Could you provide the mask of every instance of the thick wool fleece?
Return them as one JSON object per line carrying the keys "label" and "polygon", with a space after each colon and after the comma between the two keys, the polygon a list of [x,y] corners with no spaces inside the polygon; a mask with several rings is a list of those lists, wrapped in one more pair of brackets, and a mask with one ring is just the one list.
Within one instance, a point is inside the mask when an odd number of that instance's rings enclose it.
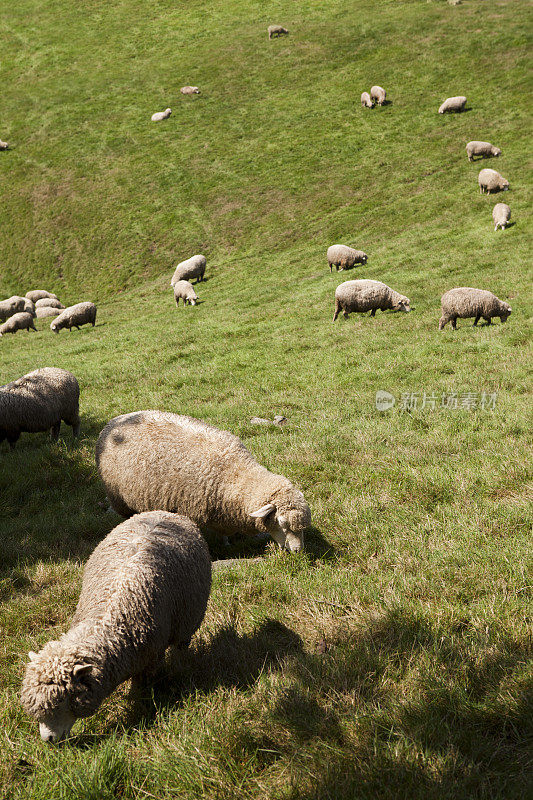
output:
{"label": "thick wool fleece", "polygon": [[339,268],[342,270],[351,268],[357,264],[366,264],[368,257],[366,253],[341,244],[330,245],[327,251],[327,258],[331,273],[333,266],[336,266],[337,272]]}
{"label": "thick wool fleece", "polygon": [[389,309],[405,311],[410,311],[410,299],[392,289],[382,282],[365,279],[361,280],[347,281],[338,286],[335,292],[335,309],[333,321],[335,321],[341,310],[346,318],[349,313],[371,311],[372,317],[378,309],[383,311]]}
{"label": "thick wool fleece", "polygon": [[482,317],[490,324],[492,317],[499,316],[502,322],[506,321],[512,310],[509,304],[500,300],[490,291],[467,287],[459,287],[450,290],[443,295],[441,299],[442,315],[438,326],[441,331],[450,320],[455,330],[457,318],[466,318],[475,317],[474,326],[478,321]]}
{"label": "thick wool fleece", "polygon": [[[187,518],[161,511],[139,514],[116,527],[95,549],[85,567],[80,598],[68,632],[57,641],[50,641],[28,664],[22,686],[21,701],[26,711],[38,720],[53,718],[54,711],[65,701],[75,717],[85,717],[94,713],[104,699],[124,680],[152,671],[161,660],[167,647],[175,645],[185,648],[203,620],[211,587],[211,560],[207,546],[196,526]],[[82,679],[76,679],[75,666],[86,666]]]}
{"label": "thick wool fleece", "polygon": [[33,320],[34,316],[34,313],[24,312],[14,313],[6,322],[0,325],[0,336],[10,333],[14,334],[19,330],[36,330]]}
{"label": "thick wool fleece", "polygon": [[481,193],[487,193],[501,191],[505,191],[509,189],[509,181],[502,176],[497,171],[490,168],[483,168],[478,175],[478,182]]}
{"label": "thick wool fleece", "polygon": [[57,295],[49,292],[46,290],[39,289],[35,290],[32,290],[26,293],[25,297],[34,303],[37,303],[38,300],[47,298],[57,300]]}
{"label": "thick wool fleece", "polygon": [[181,280],[191,280],[195,277],[197,282],[203,279],[206,267],[206,258],[202,254],[198,254],[178,264],[171,279],[171,286]]}
{"label": "thick wool fleece", "polygon": [[79,329],[80,326],[91,323],[94,328],[96,318],[97,308],[95,304],[91,302],[82,302],[64,309],[55,320],[51,323],[50,327],[52,331],[57,332],[65,327],[70,330],[73,326]]}

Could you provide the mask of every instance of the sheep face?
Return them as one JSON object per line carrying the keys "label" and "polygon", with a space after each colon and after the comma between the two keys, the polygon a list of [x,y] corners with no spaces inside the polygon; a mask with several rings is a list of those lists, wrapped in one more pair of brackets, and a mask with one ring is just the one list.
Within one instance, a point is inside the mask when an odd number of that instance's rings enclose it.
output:
{"label": "sheep face", "polygon": [[302,493],[293,488],[283,491],[270,503],[251,513],[251,517],[262,520],[265,528],[271,537],[277,542],[281,549],[286,549],[292,552],[298,552],[303,549],[305,529],[311,525],[311,512]]}
{"label": "sheep face", "polygon": [[56,743],[67,737],[76,719],[76,718],[68,706],[68,702],[65,698],[52,712],[43,716],[38,718],[39,726],[39,732],[42,740],[46,742]]}
{"label": "sheep face", "polygon": [[509,190],[509,181],[506,179],[502,179],[500,185],[500,187],[502,191],[506,191]]}
{"label": "sheep face", "polygon": [[54,321],[50,326],[51,330],[55,333],[59,333],[59,329],[56,323]]}
{"label": "sheep face", "polygon": [[411,312],[410,302],[409,298],[404,296],[400,296],[394,305],[394,310],[405,312]]}
{"label": "sheep face", "polygon": [[494,146],[492,146],[491,151],[491,153],[493,157],[497,157],[500,156],[501,152],[501,149]]}
{"label": "sheep face", "polygon": [[506,322],[509,316],[512,312],[512,308],[508,304],[504,303],[502,303],[502,310],[499,316],[502,323]]}

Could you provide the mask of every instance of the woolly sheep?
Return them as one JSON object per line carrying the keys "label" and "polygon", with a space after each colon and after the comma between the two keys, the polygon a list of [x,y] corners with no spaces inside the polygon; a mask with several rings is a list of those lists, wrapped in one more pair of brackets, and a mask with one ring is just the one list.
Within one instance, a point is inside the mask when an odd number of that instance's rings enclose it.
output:
{"label": "woolly sheep", "polygon": [[36,318],[56,317],[60,314],[61,310],[57,308],[49,306],[41,306],[36,308]]}
{"label": "woolly sheep", "polygon": [[181,94],[188,95],[199,94],[201,93],[198,87],[194,86],[185,86],[180,89]]}
{"label": "woolly sheep", "polygon": [[42,432],[50,430],[52,440],[58,440],[62,420],[73,428],[73,436],[78,436],[80,424],[79,413],[79,385],[74,375],[67,371],[57,368],[40,368],[12,382],[0,387],[0,442],[6,438],[12,449],[22,432]]}
{"label": "woolly sheep", "polygon": [[5,322],[0,327],[0,337],[8,333],[15,333],[19,330],[27,329],[28,333],[30,329],[36,331],[33,319],[34,315],[27,312],[20,312],[13,315]]}
{"label": "woolly sheep", "polygon": [[81,593],[69,630],[58,640],[48,642],[39,653],[30,652],[21,691],[21,702],[26,712],[38,721],[41,738],[48,742],[56,742],[67,736],[76,720],[94,714],[104,700],[125,680],[151,677],[163,661],[165,651],[169,646],[185,649],[204,618],[211,586],[211,560],[207,546],[195,524],[185,517],[160,510],[137,515],[113,529],[92,553],[84,569]]}
{"label": "woolly sheep", "polygon": [[154,113],[151,118],[151,121],[162,121],[170,117],[171,113],[172,113],[170,108],[167,108],[165,111],[159,112]]}
{"label": "woolly sheep", "polygon": [[501,149],[488,142],[474,140],[467,143],[466,148],[468,159],[469,161],[473,161],[473,156],[478,155],[483,158],[488,157],[498,157],[501,153]]}
{"label": "woolly sheep", "polygon": [[197,254],[184,261],[179,263],[176,268],[172,277],[170,286],[173,286],[177,282],[181,280],[190,280],[196,277],[196,282],[197,282],[203,279],[206,267],[206,258],[201,254]]}
{"label": "woolly sheep", "polygon": [[511,212],[510,208],[507,204],[501,203],[497,203],[494,207],[492,214],[493,220],[495,224],[494,230],[497,231],[498,227],[504,230],[511,217]]}
{"label": "woolly sheep", "polygon": [[333,320],[335,322],[341,310],[346,319],[351,312],[362,312],[371,311],[371,316],[375,316],[376,310],[380,309],[384,311],[388,309],[407,312],[411,311],[409,298],[400,294],[381,282],[373,280],[364,279],[347,281],[338,286],[335,292],[335,308]]}
{"label": "woolly sheep", "polygon": [[96,464],[112,507],[124,517],[143,510],[163,509],[187,515],[202,528],[208,528],[222,535],[267,533],[283,548],[296,552],[302,548],[304,531],[311,523],[311,513],[304,497],[286,477],[274,474],[259,464],[236,436],[190,417],[152,410],[136,412],[117,417],[109,422],[100,434],[96,447]]}
{"label": "woolly sheep", "polygon": [[25,297],[34,303],[41,299],[49,299],[58,300],[57,295],[41,289],[35,289],[37,290],[32,290],[26,293]]}
{"label": "woolly sheep", "polygon": [[5,300],[0,302],[0,320],[5,320],[19,312],[25,312],[35,316],[35,308],[33,303],[25,297],[17,296],[15,295]]}
{"label": "woolly sheep", "polygon": [[55,320],[51,323],[50,327],[53,332],[57,333],[63,328],[68,328],[70,332],[72,327],[76,327],[79,331],[80,326],[89,323],[94,327],[96,318],[97,308],[95,304],[91,302],[82,302],[64,309]]}
{"label": "woolly sheep", "polygon": [[505,191],[509,190],[509,181],[501,176],[497,171],[489,168],[483,168],[478,175],[478,182],[480,190],[480,193],[488,193],[500,191],[500,190]]}
{"label": "woolly sheep", "polygon": [[492,317],[499,316],[502,323],[506,321],[512,310],[509,304],[500,300],[490,291],[467,287],[459,287],[447,291],[441,298],[442,315],[439,321],[439,330],[443,329],[446,324],[451,321],[452,329],[456,330],[456,318],[466,318],[475,317],[474,327],[482,316],[490,325]]}
{"label": "woolly sheep", "polygon": [[386,92],[381,86],[375,85],[371,87],[370,96],[371,100],[376,102],[380,106],[384,104],[386,100]]}
{"label": "woolly sheep", "polygon": [[357,264],[366,264],[368,257],[366,253],[341,244],[337,244],[329,247],[327,251],[327,259],[331,273],[334,264],[336,267],[336,271],[341,270],[352,268]]}
{"label": "woolly sheep", "polygon": [[286,35],[290,32],[285,28],[279,25],[270,25],[268,28],[268,39],[272,39],[275,34],[278,37],[282,35]]}
{"label": "woolly sheep", "polygon": [[374,107],[374,102],[373,102],[369,93],[365,91],[361,95],[361,104],[363,107],[372,108]]}
{"label": "woolly sheep", "polygon": [[5,150],[9,149],[9,147],[8,143],[1,140],[0,141],[0,150]]}
{"label": "woolly sheep", "polygon": [[39,308],[46,307],[60,309],[65,309],[65,307],[59,300],[51,298],[43,298],[36,301],[35,306],[36,310]]}
{"label": "woolly sheep", "polygon": [[188,303],[195,306],[198,298],[191,283],[185,280],[179,280],[173,286],[176,305],[179,306],[179,299],[183,299],[184,306]]}
{"label": "woolly sheep", "polygon": [[455,97],[448,98],[440,105],[438,112],[440,114],[455,112],[462,112],[466,104],[467,98],[464,96],[457,96]]}

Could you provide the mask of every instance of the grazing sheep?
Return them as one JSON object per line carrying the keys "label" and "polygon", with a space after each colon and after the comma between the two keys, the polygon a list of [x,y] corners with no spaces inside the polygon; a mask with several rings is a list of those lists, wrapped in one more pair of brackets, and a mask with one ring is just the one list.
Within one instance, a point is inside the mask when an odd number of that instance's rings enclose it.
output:
{"label": "grazing sheep", "polygon": [[94,328],[96,318],[97,308],[95,304],[91,302],[82,302],[64,309],[55,320],[51,323],[50,327],[53,332],[57,333],[63,328],[68,328],[70,332],[72,327],[76,327],[79,331],[80,326],[91,323]]}
{"label": "grazing sheep", "polygon": [[271,39],[276,35],[278,37],[282,35],[286,35],[290,32],[285,28],[279,25],[270,25],[268,28],[268,38]]}
{"label": "grazing sheep", "polygon": [[15,333],[19,330],[27,329],[28,333],[30,329],[36,331],[36,329],[33,321],[34,315],[27,312],[20,312],[13,315],[5,322],[0,327],[0,337],[8,333]]}
{"label": "grazing sheep", "polygon": [[329,247],[327,251],[327,259],[331,273],[334,264],[336,267],[336,271],[348,269],[353,267],[357,264],[366,264],[368,257],[366,253],[341,244],[337,244]]}
{"label": "grazing sheep", "polygon": [[179,299],[183,299],[184,306],[188,303],[195,306],[198,298],[191,283],[186,280],[179,280],[173,286],[176,305],[179,306]]}
{"label": "grazing sheep", "polygon": [[371,87],[370,94],[371,101],[375,101],[378,105],[382,106],[386,101],[386,91],[380,86],[376,85]]}
{"label": "grazing sheep", "polygon": [[38,300],[43,299],[49,299],[58,300],[57,295],[41,289],[33,290],[26,293],[25,297],[31,301],[36,304]]}
{"label": "grazing sheep", "polygon": [[59,300],[51,298],[43,298],[36,301],[35,306],[36,310],[43,307],[46,307],[58,309],[65,309],[65,307]]}
{"label": "grazing sheep", "polygon": [[15,295],[5,300],[0,302],[0,320],[5,320],[19,312],[25,312],[35,316],[35,305],[27,298]]}
{"label": "grazing sheep", "polygon": [[198,87],[194,86],[185,86],[180,89],[181,94],[188,95],[199,94],[201,93]]}
{"label": "grazing sheep", "polygon": [[374,107],[374,102],[373,102],[369,93],[365,91],[361,95],[361,104],[363,107],[372,108]]}
{"label": "grazing sheep", "polygon": [[252,417],[249,422],[254,425],[269,426],[275,426],[282,427],[288,421],[286,417],[282,415],[276,415],[272,420],[264,418],[256,417]]}
{"label": "grazing sheep", "polygon": [[509,181],[501,176],[497,171],[489,168],[483,168],[478,175],[478,182],[481,193],[488,193],[500,191],[505,191],[509,190]]}
{"label": "grazing sheep", "polygon": [[159,411],[140,411],[117,417],[109,422],[100,434],[96,447],[96,464],[112,507],[124,517],[143,510],[163,509],[187,515],[202,528],[208,528],[222,535],[268,533],[280,546],[296,553],[303,545],[303,534],[311,520],[310,510],[303,496],[287,478],[272,473],[259,464],[236,436],[195,419]]}
{"label": "grazing sheep", "polygon": [[162,121],[170,117],[171,113],[172,113],[170,108],[167,108],[165,111],[159,112],[154,113],[151,118],[151,121]]}
{"label": "grazing sheep", "polygon": [[38,318],[53,317],[57,317],[60,313],[60,309],[54,307],[48,306],[41,306],[36,308],[36,317]]}
{"label": "grazing sheep", "polygon": [[26,712],[38,721],[41,738],[48,742],[57,742],[68,734],[76,720],[94,714],[105,698],[127,679],[149,678],[163,662],[165,651],[170,645],[185,650],[204,617],[211,587],[211,560],[207,546],[196,525],[185,517],[160,510],[137,515],[113,529],[92,553],[84,569],[81,593],[69,630],[57,640],[48,642],[39,653],[30,652],[21,691],[21,702]]}
{"label": "grazing sheep", "polygon": [[512,310],[509,304],[500,300],[490,291],[467,287],[459,287],[447,291],[441,298],[442,315],[439,321],[439,330],[443,329],[446,324],[451,321],[452,329],[456,331],[456,319],[475,317],[474,327],[482,316],[490,325],[492,317],[499,316],[502,323],[506,321]]}
{"label": "grazing sheep", "polygon": [[456,112],[460,112],[464,110],[467,100],[466,96],[458,96],[454,97],[448,98],[440,105],[438,112],[440,114]]}
{"label": "grazing sheep", "polygon": [[497,231],[498,227],[504,230],[511,217],[511,212],[510,208],[507,204],[501,203],[497,203],[494,207],[492,214],[493,220],[495,224],[494,230]]}
{"label": "grazing sheep", "polygon": [[190,280],[196,277],[196,283],[203,279],[206,267],[206,258],[202,254],[198,254],[178,264],[171,279],[171,286],[174,286],[175,283],[181,280]]}
{"label": "grazing sheep", "polygon": [[80,424],[79,413],[79,385],[74,375],[67,371],[57,368],[43,368],[34,371],[10,383],[0,386],[0,442],[6,438],[12,449],[22,432],[44,432],[50,430],[53,442],[58,439],[62,420],[73,428],[73,435],[78,437]]}
{"label": "grazing sheep", "polygon": [[469,161],[473,161],[473,156],[478,155],[483,158],[488,157],[498,157],[501,153],[501,149],[488,142],[474,140],[467,143],[466,148],[468,159]]}
{"label": "grazing sheep", "polygon": [[384,311],[388,309],[406,312],[410,311],[410,299],[400,294],[381,282],[373,280],[364,279],[347,281],[338,286],[335,292],[335,310],[333,320],[334,322],[341,311],[346,319],[351,312],[362,312],[371,311],[371,316],[375,316],[376,310],[380,309]]}
{"label": "grazing sheep", "polygon": [[5,150],[9,149],[9,147],[8,143],[1,140],[0,141],[0,150]]}

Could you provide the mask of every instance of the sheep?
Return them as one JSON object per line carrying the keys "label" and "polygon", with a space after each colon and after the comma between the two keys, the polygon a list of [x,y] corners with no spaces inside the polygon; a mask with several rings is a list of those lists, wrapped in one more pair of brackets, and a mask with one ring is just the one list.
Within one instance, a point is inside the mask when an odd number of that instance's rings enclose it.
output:
{"label": "sheep", "polygon": [[443,329],[447,323],[451,320],[452,329],[456,331],[456,322],[458,318],[466,318],[475,317],[474,327],[482,316],[490,326],[492,317],[499,316],[502,323],[506,321],[512,310],[509,304],[500,300],[490,291],[467,287],[459,287],[447,291],[441,298],[442,315],[439,321],[439,330]]}
{"label": "sheep", "polygon": [[59,315],[61,310],[57,308],[49,306],[41,306],[36,309],[36,318],[56,317]]}
{"label": "sheep", "polygon": [[171,113],[172,113],[170,108],[167,108],[165,111],[159,112],[154,113],[151,117],[151,121],[156,121],[154,122],[162,121],[170,117]]}
{"label": "sheep", "polygon": [[201,93],[198,87],[194,86],[185,86],[180,89],[180,92],[184,95],[188,95],[199,94]]}
{"label": "sheep", "polygon": [[483,168],[478,175],[478,181],[480,193],[488,193],[509,190],[509,181],[501,176],[497,171],[489,168]]}
{"label": "sheep", "polygon": [[0,140],[0,150],[7,150],[9,149],[9,145],[7,142]]}
{"label": "sheep", "polygon": [[495,224],[494,230],[497,231],[498,227],[504,230],[511,217],[511,212],[510,208],[507,204],[501,203],[497,203],[494,207],[492,214],[493,220]]}
{"label": "sheep", "polygon": [[284,476],[274,474],[259,464],[236,436],[193,418],[160,411],[149,410],[126,414],[112,419],[101,432],[96,447],[97,468],[112,507],[121,515],[127,517],[137,512],[154,509],[163,509],[187,515],[203,529],[208,528],[222,536],[240,534],[251,536],[261,533],[268,534],[282,547],[296,553],[303,547],[304,531],[311,523],[311,512],[302,493]]}
{"label": "sheep", "polygon": [[57,295],[41,289],[35,289],[37,290],[32,290],[26,293],[25,297],[34,303],[41,299],[49,299],[58,300]]}
{"label": "sheep", "polygon": [[410,300],[379,281],[365,279],[348,281],[339,285],[335,292],[335,307],[333,323],[337,318],[341,310],[346,319],[351,312],[365,312],[370,310],[372,318],[378,309],[384,311],[388,309],[406,312],[410,311]]}
{"label": "sheep", "polygon": [[62,420],[72,427],[74,437],[78,437],[80,428],[79,407],[79,388],[78,381],[72,373],[59,368],[41,368],[0,387],[0,443],[6,438],[12,450],[23,431],[32,433],[50,431],[52,440],[57,441]]}
{"label": "sheep", "polygon": [[370,96],[371,100],[376,102],[380,106],[384,105],[386,101],[386,92],[381,86],[375,85],[371,87]]}
{"label": "sheep", "polygon": [[33,303],[28,299],[24,297],[14,295],[7,299],[0,302],[0,320],[4,321],[18,312],[25,312],[35,316],[35,308]]}
{"label": "sheep", "polygon": [[478,155],[483,158],[488,157],[498,157],[501,153],[501,149],[488,142],[474,140],[467,143],[466,148],[468,159],[470,161],[474,161],[473,156]]}
{"label": "sheep", "polygon": [[439,115],[440,114],[456,112],[457,113],[463,111],[467,101],[467,98],[464,96],[457,96],[455,97],[447,98],[441,105],[438,110]]}
{"label": "sheep", "polygon": [[177,282],[181,280],[190,280],[196,277],[196,283],[203,279],[206,266],[206,260],[205,256],[201,254],[197,254],[184,261],[179,263],[176,268],[172,277],[170,285],[173,286]]}
{"label": "sheep", "polygon": [[163,663],[165,650],[172,646],[184,651],[203,621],[211,588],[211,560],[207,546],[196,525],[185,517],[163,511],[155,511],[137,515],[115,527],[95,549],[85,565],[80,596],[68,631],[57,640],[48,642],[39,653],[30,652],[21,689],[21,702],[25,712],[38,721],[41,739],[47,742],[57,742],[68,735],[76,720],[93,715],[104,700],[122,683],[130,678],[137,682],[150,678]]}
{"label": "sheep", "polygon": [[361,104],[363,107],[372,108],[374,107],[374,103],[369,93],[365,91],[361,95]]}
{"label": "sheep", "polygon": [[27,329],[28,333],[30,329],[36,331],[32,314],[27,312],[20,312],[13,315],[5,322],[0,327],[0,337],[8,333],[14,334],[19,330]]}
{"label": "sheep", "polygon": [[63,310],[65,307],[59,300],[51,298],[43,298],[36,301],[35,306],[36,310],[40,308],[45,307],[54,308]]}
{"label": "sheep", "polygon": [[183,299],[184,306],[188,303],[192,305],[196,305],[198,297],[194,290],[192,285],[189,281],[183,280],[179,280],[173,286],[176,305],[179,306],[179,299]]}
{"label": "sheep", "polygon": [[68,307],[62,311],[56,319],[51,323],[50,327],[53,332],[57,333],[63,328],[68,328],[70,332],[72,327],[76,327],[79,331],[80,326],[89,323],[94,327],[96,318],[97,308],[95,304],[91,302],[82,302],[75,305]]}
{"label": "sheep", "polygon": [[279,25],[270,25],[268,28],[268,36],[269,40],[273,38],[275,34],[278,37],[282,35],[288,35],[289,31],[285,28]]}
{"label": "sheep", "polygon": [[329,247],[327,251],[327,259],[331,273],[334,264],[336,267],[336,271],[348,269],[353,267],[357,264],[366,264],[368,257],[366,253],[341,244],[337,244]]}

